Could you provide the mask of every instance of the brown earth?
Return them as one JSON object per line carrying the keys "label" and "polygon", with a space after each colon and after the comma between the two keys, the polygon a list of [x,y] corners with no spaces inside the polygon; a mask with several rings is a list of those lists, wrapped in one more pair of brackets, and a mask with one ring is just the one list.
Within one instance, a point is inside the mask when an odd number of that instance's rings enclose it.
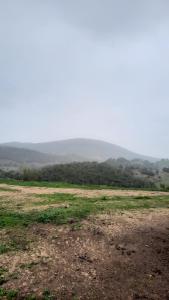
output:
{"label": "brown earth", "polygon": [[75,223],[67,226],[41,225],[33,225],[24,230],[18,229],[0,230],[0,242],[12,240],[19,248],[0,256],[0,268],[7,269],[7,281],[2,285],[5,289],[19,289],[18,299],[25,299],[29,295],[36,295],[36,299],[42,299],[42,292],[47,289],[54,297],[45,299],[74,300],[80,299],[84,300],[93,299],[128,300],[146,299],[153,300],[169,300],[169,209],[161,210],[145,210],[142,212],[127,212],[112,214],[108,214],[91,217],[81,223],[80,229]]}
{"label": "brown earth", "polygon": [[[0,187],[5,188],[19,192],[23,194],[49,194],[60,193],[73,194],[82,197],[88,197],[90,198],[102,196],[158,196],[169,195],[169,192],[152,191],[134,190],[127,190],[117,189],[111,190],[113,189],[92,190],[76,188],[55,188],[37,187],[17,186],[10,185],[4,184],[0,184]],[[10,190],[9,192],[5,192],[1,191],[1,196],[3,192],[4,195],[10,194]]]}

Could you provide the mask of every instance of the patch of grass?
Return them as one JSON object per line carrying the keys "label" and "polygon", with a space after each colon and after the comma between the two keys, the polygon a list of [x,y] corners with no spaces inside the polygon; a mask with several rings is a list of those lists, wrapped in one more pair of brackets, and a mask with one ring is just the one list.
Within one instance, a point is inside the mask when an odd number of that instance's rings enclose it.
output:
{"label": "patch of grass", "polygon": [[5,275],[3,274],[7,272],[7,269],[0,267],[0,276],[3,275]]}
{"label": "patch of grass", "polygon": [[7,280],[5,275],[6,275],[7,270],[3,268],[0,267],[0,285],[4,284]]}
{"label": "patch of grass", "polygon": [[[8,252],[18,250],[23,250],[21,251],[27,250],[28,246],[28,242],[23,237],[21,238],[15,237],[17,236],[13,236],[12,241],[8,241],[10,242],[7,244],[0,244],[0,255],[4,254]],[[10,226],[8,223],[7,226],[5,226],[5,223],[3,227],[10,227]]]}
{"label": "patch of grass", "polygon": [[[53,203],[62,203],[66,205],[64,206],[48,208],[43,211],[17,212],[2,210],[0,210],[0,228],[6,227],[27,226],[34,223],[53,223],[59,225],[68,223],[73,224],[81,220],[86,218],[90,215],[105,212],[111,212],[119,210],[135,210],[155,208],[169,208],[169,196],[142,197],[110,197],[88,198],[80,197],[70,194],[52,194],[47,195],[43,195],[37,196],[42,200],[40,205],[45,205]],[[2,252],[7,250],[2,247]],[[15,244],[19,244],[17,240]],[[39,205],[38,201],[36,205]],[[13,244],[13,249],[15,246]]]}
{"label": "patch of grass", "polygon": [[105,185],[98,185],[76,184],[57,182],[39,181],[24,181],[12,179],[0,179],[0,184],[6,184],[20,186],[36,187],[40,187],[57,188],[73,188],[90,189],[115,189],[116,187],[109,186]]}
{"label": "patch of grass", "polygon": [[[154,197],[149,199],[143,197],[143,198],[136,199],[133,197],[116,197],[96,198],[84,198],[74,197],[69,199],[67,194],[65,200],[69,205],[67,208],[62,207],[54,208],[50,208],[44,211],[40,212],[36,215],[36,221],[42,223],[49,223],[51,222],[57,224],[62,224],[71,223],[72,218],[76,222],[77,222],[87,217],[91,214],[95,214],[101,212],[105,212],[119,210],[129,210],[134,209],[136,210],[141,209],[158,208],[169,207],[169,196],[158,197]],[[45,195],[44,199],[48,198],[48,201],[56,199],[57,202],[59,195]],[[64,201],[64,197],[62,197],[62,204]]]}
{"label": "patch of grass", "polygon": [[48,289],[45,289],[43,293],[43,298],[41,299],[46,300],[53,300],[54,298],[54,297]]}
{"label": "patch of grass", "polygon": [[61,207],[60,209],[60,207],[56,209],[49,209],[43,212],[39,213],[39,214],[37,217],[37,222],[42,223],[50,223],[50,222],[58,225],[62,224],[66,224],[70,222],[71,223],[73,219],[75,223],[76,222],[79,220],[86,218],[89,214],[93,212],[92,207],[87,205],[79,207],[72,207],[65,209]]}
{"label": "patch of grass", "polygon": [[23,269],[31,269],[35,266],[39,264],[39,262],[33,262],[29,263],[20,265],[20,268]]}
{"label": "patch of grass", "polygon": [[7,300],[12,300],[17,299],[18,291],[14,290],[7,290],[3,288],[0,288],[0,300],[2,296],[3,297],[6,297]]}
{"label": "patch of grass", "polygon": [[4,244],[0,244],[0,255],[1,255],[8,252],[10,249],[8,245]]}
{"label": "patch of grass", "polygon": [[83,225],[79,222],[76,223],[71,225],[71,229],[72,231],[76,231],[81,230],[82,226]]}
{"label": "patch of grass", "polygon": [[103,185],[85,184],[77,184],[60,182],[56,182],[40,181],[26,181],[11,179],[0,179],[0,184],[6,184],[18,186],[38,187],[57,188],[73,188],[94,190],[97,189],[97,190],[108,189],[117,190],[115,189],[127,190],[125,189],[132,190],[146,190],[144,191],[161,190],[158,188],[133,188],[127,187],[129,188],[124,187],[108,185]]}
{"label": "patch of grass", "polygon": [[0,278],[0,286],[7,282],[7,280],[4,275],[1,275]]}
{"label": "patch of grass", "polygon": [[0,228],[10,227],[8,228],[10,228],[18,226],[28,226],[32,220],[31,216],[27,216],[26,214],[20,213],[9,211],[4,210],[0,210]]}

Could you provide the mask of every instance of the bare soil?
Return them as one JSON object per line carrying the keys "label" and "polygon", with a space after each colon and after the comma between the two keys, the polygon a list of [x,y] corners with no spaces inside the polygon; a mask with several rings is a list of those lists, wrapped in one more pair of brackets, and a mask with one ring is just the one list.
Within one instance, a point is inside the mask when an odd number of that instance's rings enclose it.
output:
{"label": "bare soil", "polygon": [[[82,197],[88,197],[90,198],[104,196],[158,196],[169,195],[169,192],[151,191],[136,190],[118,189],[112,189],[92,190],[76,188],[54,188],[38,187],[16,186],[4,184],[0,185],[3,188],[7,188],[11,189],[11,193],[13,189],[14,190],[22,193],[23,194],[49,194],[60,193],[73,194]],[[1,196],[3,194],[2,193],[7,196],[7,192],[1,192]],[[10,190],[9,192],[8,194],[10,194]]]}
{"label": "bare soil", "polygon": [[[28,299],[89,300],[135,300],[139,299],[160,300],[169,300],[169,209],[154,209],[113,213],[91,216],[86,220],[75,224],[73,219],[68,225],[57,226],[50,224],[35,224],[25,228],[16,228],[0,229],[0,244],[13,245],[8,253],[0,253],[0,272],[4,269],[4,282],[0,282],[0,288],[7,290],[18,290],[17,300]],[[120,190],[91,190],[25,187],[1,185],[12,190],[0,192],[1,202],[1,207],[13,209],[30,210],[34,208],[33,203],[37,202],[36,209],[45,209],[50,206],[38,206],[39,199],[34,194],[69,193],[85,197],[110,196],[148,196],[167,195],[167,193]],[[44,290],[49,293],[48,298],[44,298]],[[7,299],[1,296],[0,299]]]}
{"label": "bare soil", "polygon": [[165,300],[169,299],[169,209],[138,212],[130,212],[97,216],[89,218],[81,223],[81,228],[76,228],[75,223],[68,226],[40,225],[34,225],[27,228],[24,232],[20,229],[16,230],[1,230],[0,233],[1,242],[11,238],[20,246],[19,250],[0,255],[0,267],[8,270],[8,278],[7,282],[3,284],[3,288],[10,289],[17,289],[19,292],[17,299],[25,299],[29,295],[36,295],[36,299],[42,299],[42,294],[45,289],[49,290],[54,299],[65,299],[69,300],[82,299],[107,299],[134,300],[138,299]]}

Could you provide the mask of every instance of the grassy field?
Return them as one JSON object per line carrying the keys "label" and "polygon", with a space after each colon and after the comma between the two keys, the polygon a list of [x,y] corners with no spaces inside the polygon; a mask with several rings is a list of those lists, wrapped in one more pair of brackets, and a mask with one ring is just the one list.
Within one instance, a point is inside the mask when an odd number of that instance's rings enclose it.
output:
{"label": "grassy field", "polygon": [[[161,208],[169,208],[169,196],[147,196],[123,197],[117,196],[112,197],[104,196],[97,198],[91,198],[79,197],[72,194],[57,193],[55,194],[44,194],[39,195],[35,194],[23,198],[20,194],[18,197],[12,195],[12,200],[10,195],[5,196],[0,196],[0,228],[19,226],[27,226],[36,223],[52,223],[57,225],[80,221],[92,214],[103,213],[107,213],[119,211],[135,210]],[[9,189],[2,188],[3,191],[9,192],[11,190]],[[13,193],[17,193],[16,189]]]}
{"label": "grassy field", "polygon": [[19,186],[37,187],[58,188],[73,188],[90,189],[107,189],[114,188],[112,189],[116,188],[114,187],[103,185],[82,185],[84,184],[79,185],[75,184],[58,182],[37,181],[24,181],[12,179],[0,179],[0,183],[3,184],[1,183],[7,184]]}
{"label": "grassy field", "polygon": [[[110,189],[114,190],[119,189],[118,185],[117,187],[109,185],[96,185],[90,184],[92,185],[84,184],[75,184],[60,182],[56,182],[38,181],[26,181],[11,179],[0,179],[0,184],[14,185],[18,186],[37,187],[57,188],[75,188],[95,190]],[[152,190],[157,191],[161,189],[159,188],[153,188],[155,189],[149,188],[144,188],[146,189],[140,188],[129,188],[127,189],[134,190]],[[126,188],[124,187],[120,187],[120,189],[126,190]]]}
{"label": "grassy field", "polygon": [[[103,291],[99,289],[100,281],[99,276],[108,276],[107,281],[111,281],[112,276],[106,275],[104,268],[108,268],[112,250],[118,260],[117,250],[123,248],[121,255],[132,255],[135,250],[128,249],[119,243],[116,236],[118,226],[118,235],[126,229],[127,233],[127,226],[132,225],[130,231],[137,224],[139,219],[145,219],[145,225],[150,215],[160,213],[160,218],[164,216],[164,221],[169,210],[169,195],[164,194],[133,192],[133,196],[129,195],[123,191],[124,196],[111,195],[106,195],[107,191],[92,191],[87,195],[87,190],[83,192],[83,196],[81,196],[81,189],[77,194],[77,186],[73,186],[65,185],[54,184],[44,185],[38,189],[36,183],[21,183],[17,186],[16,182],[10,181],[9,183],[16,186],[0,184],[0,299],[73,299],[120,299],[117,289],[115,298],[111,298],[113,294],[104,296]],[[90,280],[95,281],[94,294],[91,289]],[[100,262],[105,255],[107,267]],[[57,188],[51,192],[49,186]],[[86,287],[83,286],[84,278],[86,278]],[[117,267],[119,274],[122,270],[121,267]],[[137,238],[133,237],[134,244]],[[57,271],[60,275],[56,278]],[[110,238],[112,234],[116,237]],[[100,226],[100,216],[102,221]],[[98,276],[93,275],[98,272]],[[41,276],[41,281],[37,280]],[[130,241],[131,237],[126,239]],[[66,277],[69,272],[69,278]],[[149,242],[143,241],[144,244]],[[114,248],[111,247],[113,242]],[[76,262],[77,255],[79,258]],[[106,285],[101,288],[105,289]],[[109,226],[113,226],[111,230]],[[121,237],[123,241],[125,237]],[[89,256],[93,256],[92,260]],[[98,257],[95,256],[97,252]],[[62,264],[64,267],[62,271]]]}

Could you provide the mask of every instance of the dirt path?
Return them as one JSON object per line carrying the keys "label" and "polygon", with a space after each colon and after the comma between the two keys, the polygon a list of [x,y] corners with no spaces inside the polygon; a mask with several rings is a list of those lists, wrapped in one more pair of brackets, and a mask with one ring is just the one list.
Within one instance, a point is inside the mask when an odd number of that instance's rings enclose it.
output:
{"label": "dirt path", "polygon": [[[136,190],[122,190],[118,189],[114,190],[109,189],[111,190],[106,189],[102,190],[92,190],[84,189],[86,190],[75,188],[55,188],[37,187],[33,187],[15,186],[3,184],[0,184],[0,187],[5,188],[11,189],[11,193],[13,189],[19,191],[24,194],[49,194],[60,193],[73,194],[77,195],[81,197],[90,197],[88,198],[103,196],[160,196],[169,195],[169,192],[148,191]],[[10,193],[10,191],[8,192],[1,192],[1,195],[4,194]]]}

